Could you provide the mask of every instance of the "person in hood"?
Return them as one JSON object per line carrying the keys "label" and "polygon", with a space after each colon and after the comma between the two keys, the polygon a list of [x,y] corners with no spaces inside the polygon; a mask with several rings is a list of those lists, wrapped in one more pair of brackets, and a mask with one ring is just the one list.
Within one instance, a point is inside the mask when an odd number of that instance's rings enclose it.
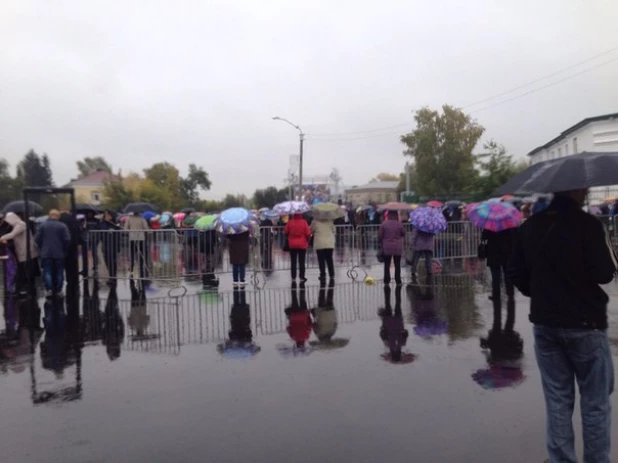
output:
{"label": "person in hood", "polygon": [[297,265],[298,267],[298,274],[301,282],[306,282],[305,273],[306,251],[309,245],[309,239],[311,235],[311,231],[307,221],[303,218],[302,214],[294,214],[287,223],[284,228],[284,233],[286,237],[291,259],[291,277],[294,282],[297,277]]}
{"label": "person in hood", "polygon": [[579,386],[585,462],[610,462],[612,432],[611,427],[612,412],[611,397],[614,384],[614,371],[612,353],[608,339],[608,296],[601,286],[613,282],[618,264],[616,256],[602,223],[598,219],[582,210],[588,191],[581,189],[556,194],[546,209],[533,215],[521,225],[508,268],[508,272],[512,282],[525,296],[530,297],[530,320],[534,325],[534,344],[547,410],[547,451],[552,462],[576,462],[572,421],[575,402],[575,384]]}
{"label": "person in hood", "polygon": [[38,230],[35,240],[40,250],[43,268],[44,285],[48,296],[52,296],[54,292],[61,298],[64,281],[64,263],[71,243],[71,239],[69,229],[63,222],[59,221],[60,215],[58,210],[52,209],[49,213],[49,217],[47,221],[42,224]]}
{"label": "person in hood", "polygon": [[[5,215],[4,221],[12,227],[11,231],[5,234],[0,237],[0,242],[5,244],[12,240],[14,245],[15,255],[18,263],[15,281],[15,292],[21,294],[26,294],[30,282],[32,282],[38,273],[38,268],[37,259],[39,255],[37,247],[32,235],[25,222],[18,216],[14,213],[10,212]],[[27,242],[28,240],[27,233],[30,233],[29,241],[30,245],[30,256],[28,261]]]}

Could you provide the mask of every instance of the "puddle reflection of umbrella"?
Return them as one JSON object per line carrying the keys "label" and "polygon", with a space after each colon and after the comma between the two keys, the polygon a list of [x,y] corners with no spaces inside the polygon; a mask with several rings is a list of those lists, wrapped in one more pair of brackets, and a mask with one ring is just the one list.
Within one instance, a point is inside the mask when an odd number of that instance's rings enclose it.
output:
{"label": "puddle reflection of umbrella", "polygon": [[217,346],[217,350],[222,357],[228,359],[246,359],[250,358],[254,356],[261,351],[261,347],[256,345],[252,343],[248,344],[242,343],[237,343],[233,341],[227,341],[224,343],[222,343]]}
{"label": "puddle reflection of umbrella", "polygon": [[276,348],[280,355],[285,358],[301,357],[305,357],[309,355],[313,352],[313,348],[310,346],[306,346],[300,347],[296,345],[278,344]]}
{"label": "puddle reflection of umbrella", "polygon": [[523,382],[525,378],[521,368],[500,365],[491,365],[487,368],[478,370],[474,373],[472,375],[473,380],[485,389],[498,389],[510,387],[514,387]]}

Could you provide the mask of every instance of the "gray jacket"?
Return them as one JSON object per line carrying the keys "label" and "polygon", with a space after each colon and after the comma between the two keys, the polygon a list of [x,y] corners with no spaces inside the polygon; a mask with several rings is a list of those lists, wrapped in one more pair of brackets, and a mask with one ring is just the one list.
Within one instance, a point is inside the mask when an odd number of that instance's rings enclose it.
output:
{"label": "gray jacket", "polygon": [[50,219],[41,224],[37,232],[35,240],[38,246],[41,259],[64,259],[71,241],[68,227],[62,222]]}

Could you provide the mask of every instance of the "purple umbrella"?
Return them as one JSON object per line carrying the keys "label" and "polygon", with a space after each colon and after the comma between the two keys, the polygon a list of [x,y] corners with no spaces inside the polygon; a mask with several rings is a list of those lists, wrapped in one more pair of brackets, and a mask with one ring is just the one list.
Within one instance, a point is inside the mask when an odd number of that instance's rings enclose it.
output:
{"label": "purple umbrella", "polygon": [[419,230],[428,233],[438,233],[446,230],[447,226],[446,220],[440,209],[424,206],[419,206],[410,213],[410,220],[412,225]]}
{"label": "purple umbrella", "polygon": [[509,387],[514,387],[523,382],[525,378],[521,368],[501,365],[489,365],[489,368],[481,369],[472,374],[473,380],[485,389],[497,389]]}

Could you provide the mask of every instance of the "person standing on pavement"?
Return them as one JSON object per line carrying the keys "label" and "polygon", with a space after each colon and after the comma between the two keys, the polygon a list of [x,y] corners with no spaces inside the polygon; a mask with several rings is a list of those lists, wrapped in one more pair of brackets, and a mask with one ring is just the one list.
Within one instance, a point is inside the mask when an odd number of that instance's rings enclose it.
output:
{"label": "person standing on pavement", "polygon": [[297,276],[297,265],[298,267],[298,274],[301,282],[306,282],[305,271],[306,251],[309,245],[309,239],[311,235],[311,231],[307,222],[300,213],[292,215],[284,228],[284,233],[286,237],[291,259],[291,275],[292,281],[295,281]]}
{"label": "person standing on pavement", "polygon": [[16,214],[12,212],[8,212],[3,220],[12,227],[11,231],[5,234],[0,237],[0,242],[6,244],[12,240],[18,265],[15,280],[15,293],[23,296],[27,294],[29,283],[38,275],[39,270],[37,261],[38,255],[38,251],[32,236],[30,236],[30,260],[28,260],[27,245],[27,233],[31,233],[25,222]]}
{"label": "person standing on pavement", "polygon": [[99,224],[99,229],[102,233],[100,238],[104,260],[106,266],[108,271],[108,286],[116,285],[118,255],[120,247],[120,236],[119,231],[122,228],[114,221],[114,215],[111,210],[106,210],[103,219]]}
{"label": "person standing on pavement", "polygon": [[379,226],[378,237],[384,258],[384,284],[390,284],[391,278],[390,269],[391,261],[394,261],[395,271],[395,281],[397,285],[402,285],[401,272],[401,259],[403,252],[403,242],[405,234],[404,226],[399,220],[398,211],[389,211],[386,220]]}
{"label": "person standing on pavement", "polygon": [[136,259],[138,260],[140,278],[145,278],[146,274],[146,231],[149,230],[148,222],[137,212],[134,213],[126,219],[125,228],[129,233],[130,255],[130,274],[134,274],[134,267]]}
{"label": "person standing on pavement", "polygon": [[335,274],[333,257],[333,253],[335,246],[335,226],[332,220],[313,220],[310,227],[311,232],[313,235],[313,246],[316,251],[319,267],[319,278],[320,282],[325,283],[326,279],[326,269],[327,267],[330,280],[334,282]]}
{"label": "person standing on pavement", "polygon": [[43,272],[44,284],[48,297],[52,296],[55,292],[61,298],[64,281],[64,263],[71,241],[70,233],[68,228],[64,223],[59,221],[60,215],[58,210],[52,209],[49,213],[49,219],[38,228],[35,240],[40,252],[43,268]]}
{"label": "person standing on pavement", "polygon": [[250,249],[250,232],[247,231],[242,233],[227,235],[228,248],[230,264],[232,265],[233,281],[233,287],[245,287],[246,267],[249,263]]}
{"label": "person standing on pavement", "polygon": [[435,234],[424,232],[415,228],[414,228],[411,239],[411,243],[413,254],[411,265],[412,279],[416,280],[417,276],[416,275],[417,267],[421,257],[424,258],[424,263],[427,276],[432,274],[432,269],[433,253],[435,245]]}
{"label": "person standing on pavement", "polygon": [[618,263],[601,221],[581,210],[588,192],[585,188],[556,194],[547,209],[533,215],[521,225],[508,270],[512,282],[523,294],[531,298],[529,319],[534,325],[535,351],[540,371],[547,412],[547,449],[551,462],[576,462],[572,421],[575,399],[575,383],[579,385],[584,447],[584,461],[588,463],[606,463],[610,461],[611,405],[610,396],[613,391],[614,371],[607,333],[607,295],[600,286],[613,280]]}

